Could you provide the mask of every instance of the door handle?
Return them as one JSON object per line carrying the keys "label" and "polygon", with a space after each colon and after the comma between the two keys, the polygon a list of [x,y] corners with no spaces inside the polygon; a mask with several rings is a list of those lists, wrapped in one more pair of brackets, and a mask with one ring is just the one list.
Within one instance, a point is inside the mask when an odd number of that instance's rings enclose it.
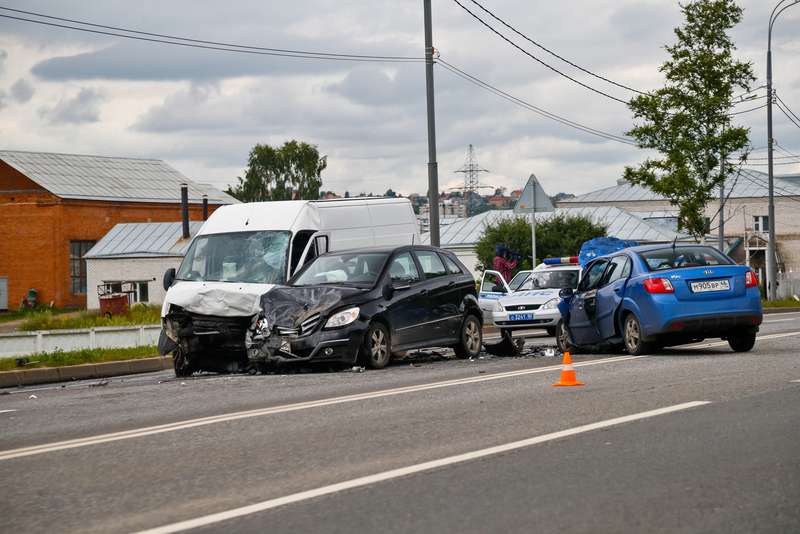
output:
{"label": "door handle", "polygon": [[615,287],[613,291],[618,294],[621,292],[621,288],[619,287],[616,288]]}
{"label": "door handle", "polygon": [[450,287],[454,285],[455,283],[455,282],[451,280],[447,285],[447,287]]}

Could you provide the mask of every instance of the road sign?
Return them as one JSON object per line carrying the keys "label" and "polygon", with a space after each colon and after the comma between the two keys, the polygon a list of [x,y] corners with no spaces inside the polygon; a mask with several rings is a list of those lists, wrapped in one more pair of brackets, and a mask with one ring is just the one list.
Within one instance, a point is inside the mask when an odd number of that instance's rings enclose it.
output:
{"label": "road sign", "polygon": [[534,174],[531,174],[527,183],[514,207],[514,213],[521,214],[539,212],[551,212],[556,210],[551,202],[549,197],[544,191]]}

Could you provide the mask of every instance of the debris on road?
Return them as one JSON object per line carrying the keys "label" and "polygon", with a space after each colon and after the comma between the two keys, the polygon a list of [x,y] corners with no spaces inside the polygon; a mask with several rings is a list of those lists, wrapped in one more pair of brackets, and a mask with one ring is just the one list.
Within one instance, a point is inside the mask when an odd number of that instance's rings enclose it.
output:
{"label": "debris on road", "polygon": [[485,350],[490,354],[498,356],[520,356],[524,346],[524,339],[520,338],[514,340],[510,332],[504,331],[501,334],[501,341],[493,344],[488,343],[484,343]]}
{"label": "debris on road", "polygon": [[108,385],[110,381],[106,380],[102,380],[102,381],[95,383],[89,384],[89,387],[103,387]]}
{"label": "debris on road", "polygon": [[352,372],[357,373],[361,373],[365,372],[365,367],[359,366],[354,366],[349,370]]}
{"label": "debris on road", "polygon": [[27,398],[32,399],[38,399],[38,397],[34,394],[32,394]]}

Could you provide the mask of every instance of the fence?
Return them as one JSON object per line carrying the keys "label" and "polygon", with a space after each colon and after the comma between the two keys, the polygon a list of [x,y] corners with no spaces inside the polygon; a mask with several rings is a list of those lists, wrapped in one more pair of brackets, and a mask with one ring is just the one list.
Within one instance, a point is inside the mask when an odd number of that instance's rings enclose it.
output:
{"label": "fence", "polygon": [[58,350],[69,351],[85,349],[106,348],[119,348],[150,345],[156,345],[160,334],[161,326],[157,325],[100,327],[87,329],[54,330],[27,332],[16,332],[8,334],[0,334],[0,358],[12,357],[44,352],[53,352]]}
{"label": "fence", "polygon": [[800,297],[800,273],[779,273],[777,278],[778,282],[776,289],[776,296],[780,299],[788,299],[793,298],[796,296]]}

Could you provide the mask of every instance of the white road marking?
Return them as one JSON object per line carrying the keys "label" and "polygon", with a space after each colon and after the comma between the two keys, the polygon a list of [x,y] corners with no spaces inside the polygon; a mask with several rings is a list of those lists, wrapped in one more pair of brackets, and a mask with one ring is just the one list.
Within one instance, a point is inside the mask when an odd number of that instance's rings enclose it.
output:
{"label": "white road marking", "polygon": [[5,410],[0,410],[0,413],[7,413],[14,412],[17,410],[11,409],[7,409]]}
{"label": "white road marking", "polygon": [[709,404],[709,401],[694,401],[580,426],[569,429],[469,452],[349,480],[273,499],[250,505],[142,531],[138,534],[169,534],[206,526],[232,519],[315,498],[440,468],[474,460],[588,432],[671,413]]}
{"label": "white road marking", "polygon": [[[225,422],[334,405],[455,386],[523,376],[561,370],[561,364],[545,367],[497,373],[478,376],[389,389],[271,407],[230,413],[129,430],[15,449],[0,451],[0,460],[6,460],[39,454],[151,435]],[[575,363],[573,367],[582,367],[640,359],[648,356],[621,356]]]}
{"label": "white road marking", "polygon": [[793,381],[789,381],[792,383],[800,383],[800,380],[791,380]]}
{"label": "white road marking", "polygon": [[788,322],[800,320],[800,317],[796,318],[782,319],[771,320],[767,320],[763,321],[764,324],[777,323],[784,322]]}

